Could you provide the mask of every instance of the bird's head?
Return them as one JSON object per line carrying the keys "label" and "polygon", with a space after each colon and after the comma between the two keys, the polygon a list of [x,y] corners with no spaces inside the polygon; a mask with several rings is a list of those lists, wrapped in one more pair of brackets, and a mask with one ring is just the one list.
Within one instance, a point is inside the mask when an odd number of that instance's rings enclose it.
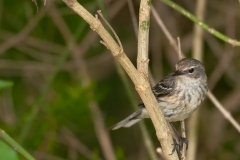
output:
{"label": "bird's head", "polygon": [[201,78],[205,80],[207,79],[206,73],[205,72],[205,68],[203,64],[199,61],[195,59],[191,58],[185,58],[181,60],[175,65],[176,69],[175,73],[180,75],[184,75],[188,77],[194,78],[196,79]]}

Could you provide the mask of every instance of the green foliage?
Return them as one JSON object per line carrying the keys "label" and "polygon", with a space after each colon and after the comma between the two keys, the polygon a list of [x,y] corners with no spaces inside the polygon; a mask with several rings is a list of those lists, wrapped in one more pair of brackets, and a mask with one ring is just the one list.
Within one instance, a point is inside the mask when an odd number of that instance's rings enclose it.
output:
{"label": "green foliage", "polygon": [[2,140],[0,138],[0,159],[3,160],[19,160],[17,155],[16,151]]}
{"label": "green foliage", "polygon": [[84,87],[79,85],[78,83],[72,82],[73,83],[65,82],[69,84],[66,84],[65,87],[62,87],[63,82],[57,81],[54,83],[55,91],[55,99],[51,105],[52,106],[50,109],[51,114],[55,115],[58,120],[58,123],[66,123],[66,118],[68,121],[69,125],[76,123],[78,124],[80,123],[84,124],[82,125],[87,125],[87,123],[83,123],[81,122],[85,122],[91,120],[89,119],[90,113],[88,108],[88,104],[94,100],[89,96],[92,89],[92,86],[88,86]]}
{"label": "green foliage", "polygon": [[9,81],[0,80],[0,90],[5,89],[3,88],[8,88],[13,86],[13,82]]}
{"label": "green foliage", "polygon": [[124,150],[120,147],[116,147],[115,151],[116,155],[118,158],[118,160],[125,160],[126,158],[125,157]]}

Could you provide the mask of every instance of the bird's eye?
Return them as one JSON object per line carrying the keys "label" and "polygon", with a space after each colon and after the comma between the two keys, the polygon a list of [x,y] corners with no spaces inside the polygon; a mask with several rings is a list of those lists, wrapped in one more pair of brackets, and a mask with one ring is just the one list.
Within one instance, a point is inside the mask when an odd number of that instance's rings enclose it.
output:
{"label": "bird's eye", "polygon": [[193,73],[194,72],[194,68],[190,68],[188,71],[190,72],[188,73]]}

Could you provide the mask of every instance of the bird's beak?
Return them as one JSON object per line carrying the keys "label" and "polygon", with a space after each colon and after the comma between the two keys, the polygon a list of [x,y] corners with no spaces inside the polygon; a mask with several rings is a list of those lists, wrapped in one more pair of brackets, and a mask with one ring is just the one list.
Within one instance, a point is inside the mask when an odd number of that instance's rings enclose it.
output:
{"label": "bird's beak", "polygon": [[177,69],[174,73],[175,77],[176,76],[184,75],[185,73],[178,70]]}

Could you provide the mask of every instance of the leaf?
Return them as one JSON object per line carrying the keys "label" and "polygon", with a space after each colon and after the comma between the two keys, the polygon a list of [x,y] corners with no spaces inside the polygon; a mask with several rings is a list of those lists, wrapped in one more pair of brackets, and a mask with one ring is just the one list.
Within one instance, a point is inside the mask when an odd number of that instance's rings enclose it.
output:
{"label": "leaf", "polygon": [[7,88],[13,86],[13,82],[10,81],[0,80],[0,90],[5,89],[3,88]]}
{"label": "leaf", "polygon": [[2,140],[0,140],[0,159],[3,160],[19,160],[17,155],[16,151],[7,144]]}

